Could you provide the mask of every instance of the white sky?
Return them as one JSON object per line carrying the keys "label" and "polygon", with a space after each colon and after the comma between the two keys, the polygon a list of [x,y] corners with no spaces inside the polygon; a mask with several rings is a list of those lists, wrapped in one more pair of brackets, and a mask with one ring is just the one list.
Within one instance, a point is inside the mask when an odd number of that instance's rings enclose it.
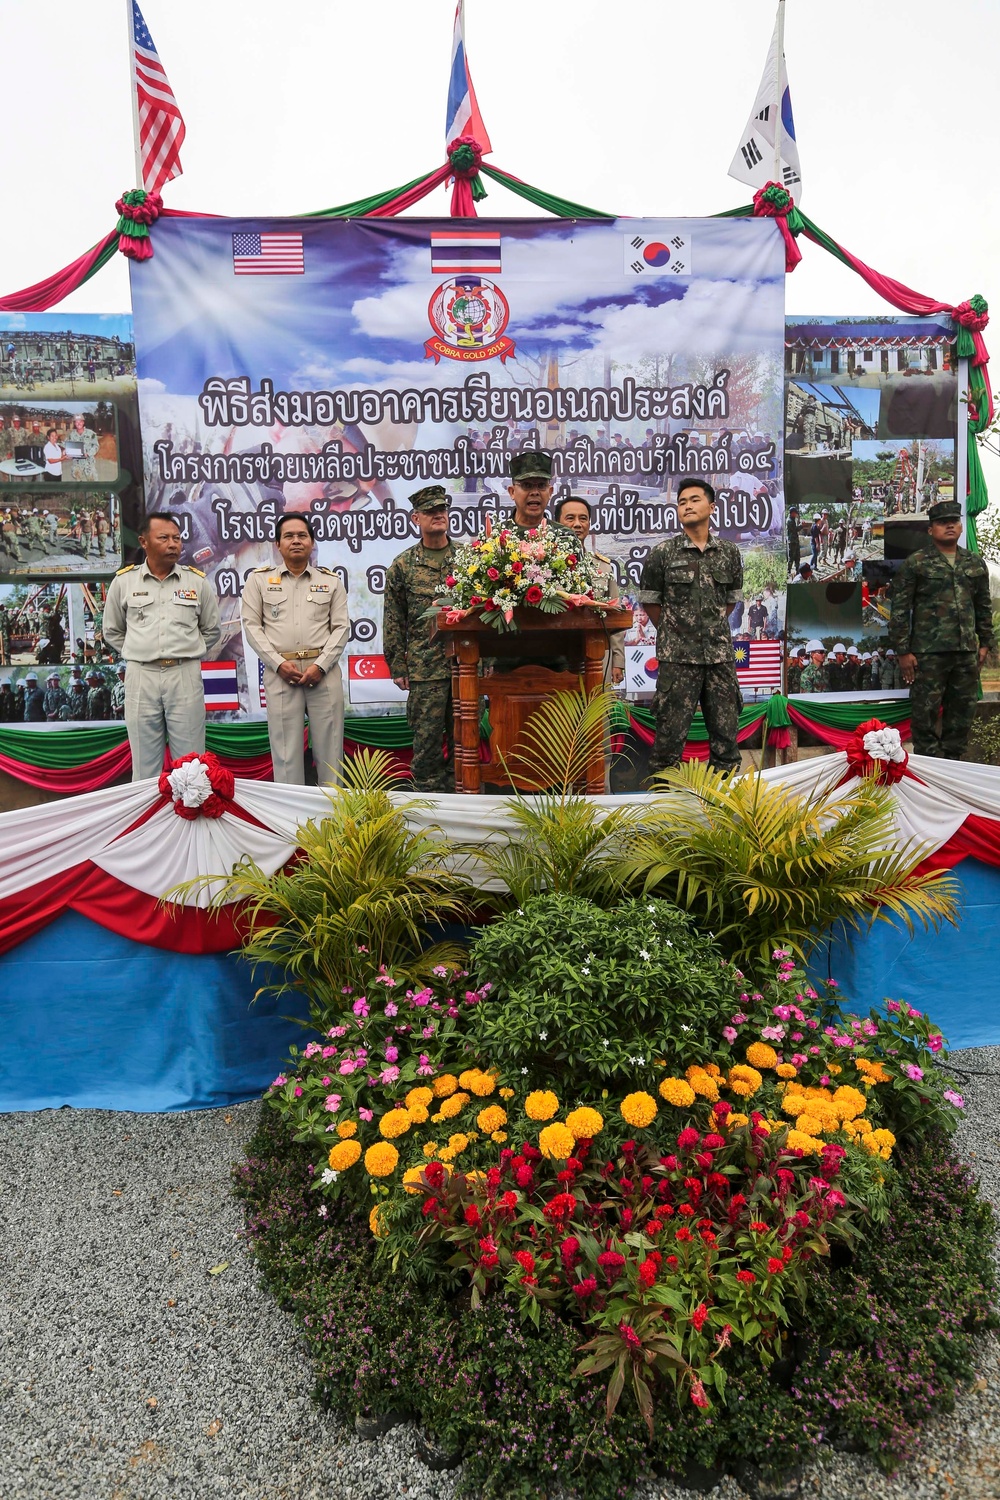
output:
{"label": "white sky", "polygon": [[[441,164],[453,0],[139,0],[187,123],[183,176],[164,190],[169,206],[233,214],[290,214],[327,207],[402,184]],[[702,216],[749,201],[750,190],[726,175],[763,69],[776,11],[773,0],[466,0],[466,40],[480,106],[495,148],[490,161],[530,182],[597,209],[639,216]],[[815,222],[872,266],[929,295],[956,303],[978,291],[996,303],[994,382],[1000,388],[1000,292],[991,273],[1000,262],[1000,204],[993,180],[991,109],[1000,59],[1000,2],[990,0],[787,0],[785,50],[804,180],[802,206]],[[0,292],[15,291],[66,264],[114,226],[114,199],[135,180],[124,0],[1,0],[0,25],[6,146],[0,167],[6,233],[0,238]],[[860,314],[889,309],[863,282],[822,250],[803,240],[804,261],[786,283],[789,313]],[[97,312],[129,309],[127,268],[119,257],[63,306]],[[482,213],[531,215],[532,207],[489,182]],[[447,214],[443,189],[415,212]],[[986,469],[1000,498],[1000,463]],[[977,119],[969,102],[987,101]]]}

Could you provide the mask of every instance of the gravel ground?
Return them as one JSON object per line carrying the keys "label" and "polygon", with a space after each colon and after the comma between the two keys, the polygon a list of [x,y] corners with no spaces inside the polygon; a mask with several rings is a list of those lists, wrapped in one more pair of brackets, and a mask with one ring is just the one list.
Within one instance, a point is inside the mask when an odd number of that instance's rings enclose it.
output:
{"label": "gravel ground", "polygon": [[[456,1475],[432,1473],[418,1460],[414,1428],[403,1426],[368,1444],[311,1405],[311,1372],[291,1321],[261,1289],[240,1235],[240,1212],[229,1191],[229,1172],[253,1132],[259,1106],[250,1104],[224,1111],[151,1116],[67,1110],[0,1116],[0,1496],[5,1500],[200,1500],[219,1495],[231,1500],[453,1500]],[[1000,1342],[993,1336],[981,1340],[977,1378],[954,1412],[929,1426],[920,1461],[888,1479],[860,1457],[829,1452],[803,1479],[799,1494],[826,1500],[996,1500],[1000,1495]],[[969,1111],[959,1142],[980,1173],[986,1194],[1000,1209],[1000,1127],[994,1105],[1000,1070],[1000,1047],[953,1054],[954,1064],[975,1074],[963,1082]],[[642,1488],[640,1500],[687,1500],[692,1491],[661,1483]],[[746,1500],[746,1492],[729,1477],[710,1492],[715,1500]]]}

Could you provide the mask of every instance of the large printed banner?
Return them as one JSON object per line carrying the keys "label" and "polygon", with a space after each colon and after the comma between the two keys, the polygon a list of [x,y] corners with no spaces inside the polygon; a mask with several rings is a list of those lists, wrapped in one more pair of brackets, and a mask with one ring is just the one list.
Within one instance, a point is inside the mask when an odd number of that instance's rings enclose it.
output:
{"label": "large printed banner", "polygon": [[[207,571],[218,591],[226,633],[222,654],[237,661],[241,713],[261,714],[258,671],[239,630],[239,595],[249,570],[273,562],[273,517],[289,508],[312,512],[318,533],[317,561],[338,570],[348,589],[352,627],[345,670],[350,701],[378,712],[400,700],[381,659],[381,603],[387,567],[416,537],[406,497],[424,484],[441,481],[455,498],[450,527],[455,541],[468,540],[506,508],[510,456],[529,446],[551,451],[556,494],[578,494],[593,504],[595,546],[614,558],[623,592],[635,591],[643,561],[654,543],[679,531],[675,502],[679,482],[700,474],[718,488],[718,532],[744,549],[747,594],[730,621],[743,660],[774,658],[773,685],[779,684],[785,581],[783,474],[784,247],[776,225],[767,220],[445,221],[170,219],[156,225],[156,256],[131,268],[148,509],[170,509],[182,520],[186,559]],[[646,627],[637,611],[637,643]]]}

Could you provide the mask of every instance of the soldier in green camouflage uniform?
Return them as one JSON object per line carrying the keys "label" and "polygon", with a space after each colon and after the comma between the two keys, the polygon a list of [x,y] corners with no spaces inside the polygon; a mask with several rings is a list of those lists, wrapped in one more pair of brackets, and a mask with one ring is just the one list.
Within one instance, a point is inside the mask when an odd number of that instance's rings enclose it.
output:
{"label": "soldier in green camouflage uniform", "polygon": [[70,679],[68,685],[68,702],[66,707],[61,713],[61,718],[65,715],[65,720],[82,721],[87,718],[87,706],[88,688],[83,678],[81,668],[74,666],[71,670]]}
{"label": "soldier in green camouflage uniform", "polygon": [[61,709],[68,705],[68,699],[60,684],[58,672],[51,672],[46,679],[46,687],[43,700],[46,720],[51,721],[59,721]]}
{"label": "soldier in green camouflage uniform", "polygon": [[801,682],[804,665],[804,653],[799,649],[791,653],[786,664],[786,694],[791,695],[797,693],[801,690]]}
{"label": "soldier in green camouflage uniform", "polygon": [[451,667],[442,638],[430,639],[434,620],[424,615],[445,590],[445,580],[453,566],[456,550],[448,536],[448,509],[452,499],[441,486],[427,486],[409,497],[422,540],[397,556],[388,570],[383,603],[383,651],[393,680],[408,693],[407,717],[413,733],[412,771],[414,787],[421,791],[444,792],[454,790],[454,753]]}
{"label": "soldier in green camouflage uniform", "polygon": [[814,639],[809,641],[806,648],[810,656],[809,662],[804,668],[801,675],[800,690],[802,694],[825,692],[829,690],[826,662],[826,653],[822,642]]}
{"label": "soldier in green camouflage uniform", "polygon": [[893,649],[889,648],[881,665],[879,686],[881,690],[894,690],[905,685],[899,671],[896,655]]}
{"label": "soldier in green camouflage uniform", "polygon": [[658,675],[654,704],[656,731],[649,772],[679,764],[696,706],[700,703],[709,735],[710,766],[727,773],[741,768],[737,737],[742,698],[727,617],[741,594],[743,579],[742,560],[738,547],[709,534],[709,522],[715,506],[714,489],[703,480],[681,481],[676,508],[684,533],[654,546],[642,569],[638,599],[657,628]]}
{"label": "soldier in green camouflage uniform", "polygon": [[102,674],[95,669],[88,674],[87,680],[89,685],[87,695],[86,716],[88,720],[109,720],[112,716],[110,691]]}
{"label": "soldier in green camouflage uniform", "polygon": [[116,679],[111,689],[111,705],[113,718],[117,720],[124,720],[126,686],[125,682],[126,672],[126,662],[120,661],[116,669]]}
{"label": "soldier in green camouflage uniform", "polygon": [[898,655],[897,670],[909,689],[914,753],[959,760],[965,750],[974,716],[979,683],[979,671],[994,643],[988,569],[983,559],[957,546],[962,524],[962,510],[956,502],[939,502],[928,509],[930,545],[907,558],[893,580],[889,634]]}

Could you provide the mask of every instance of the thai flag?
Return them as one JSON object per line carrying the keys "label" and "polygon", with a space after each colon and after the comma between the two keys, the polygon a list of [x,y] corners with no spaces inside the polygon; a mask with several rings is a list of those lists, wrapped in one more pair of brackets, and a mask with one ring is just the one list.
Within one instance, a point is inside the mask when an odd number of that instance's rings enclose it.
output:
{"label": "thai flag", "polygon": [[238,711],[241,706],[238,693],[237,666],[235,660],[202,661],[201,668],[206,712]]}
{"label": "thai flag", "polygon": [[455,17],[446,117],[445,147],[460,136],[471,136],[476,140],[483,154],[491,152],[492,148],[478,105],[470,74],[464,40],[464,0],[458,0]]}
{"label": "thai flag", "polygon": [[498,274],[502,271],[500,231],[480,230],[431,231],[431,274],[459,275],[464,274]]}

